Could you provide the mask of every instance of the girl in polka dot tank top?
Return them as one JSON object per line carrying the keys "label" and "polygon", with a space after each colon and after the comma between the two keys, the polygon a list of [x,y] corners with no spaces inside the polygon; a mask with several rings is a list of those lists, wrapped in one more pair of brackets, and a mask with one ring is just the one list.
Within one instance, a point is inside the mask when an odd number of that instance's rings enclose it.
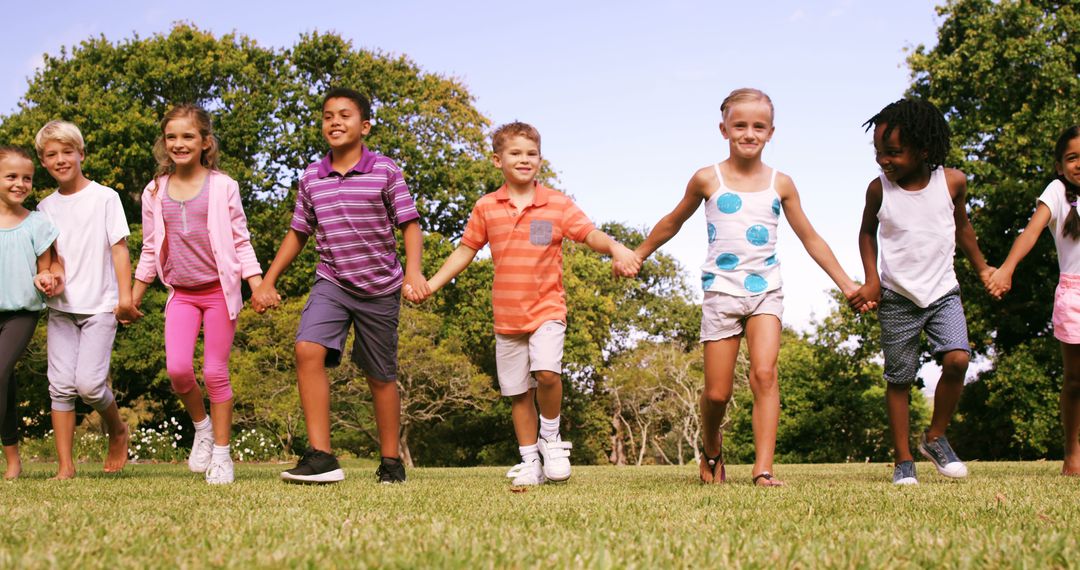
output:
{"label": "girl in polka dot tank top", "polygon": [[739,89],[732,92],[721,105],[723,119],[719,129],[729,144],[729,159],[698,170],[691,179],[683,197],[673,211],[660,220],[635,253],[644,259],[674,236],[690,216],[705,202],[708,238],[708,255],[701,271],[704,294],[701,341],[704,345],[705,387],[701,400],[703,444],[703,455],[699,467],[702,483],[721,483],[725,478],[720,427],[733,391],[734,370],[742,336],[746,335],[750,357],[749,383],[754,396],[753,412],[756,459],[753,469],[753,483],[764,486],[783,485],[772,473],[780,406],[777,371],[782,312],[782,294],[779,264],[775,250],[777,225],[782,211],[807,251],[849,299],[858,288],[840,266],[828,245],[816,232],[802,211],[799,195],[790,177],[763,164],[761,154],[774,132],[772,102],[766,94],[756,89]]}

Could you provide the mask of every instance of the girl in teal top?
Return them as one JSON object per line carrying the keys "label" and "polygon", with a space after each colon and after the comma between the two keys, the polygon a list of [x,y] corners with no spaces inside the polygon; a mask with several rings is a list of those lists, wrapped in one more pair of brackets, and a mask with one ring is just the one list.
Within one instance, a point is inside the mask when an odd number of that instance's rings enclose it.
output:
{"label": "girl in teal top", "polygon": [[59,232],[43,213],[28,211],[22,204],[31,192],[34,166],[29,154],[18,148],[0,145],[0,437],[7,462],[4,479],[14,479],[22,473],[18,449],[18,416],[16,412],[16,384],[13,374],[16,362],[25,350],[33,334],[40,312],[44,307],[44,294],[55,295],[62,289],[62,274],[57,263],[53,268],[51,247]]}

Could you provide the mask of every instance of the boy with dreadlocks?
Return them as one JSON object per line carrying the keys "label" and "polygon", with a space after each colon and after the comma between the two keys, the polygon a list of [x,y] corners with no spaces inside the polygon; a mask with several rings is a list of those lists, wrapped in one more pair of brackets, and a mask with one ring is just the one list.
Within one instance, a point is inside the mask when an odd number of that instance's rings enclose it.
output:
{"label": "boy with dreadlocks", "polygon": [[[935,391],[933,413],[929,429],[919,437],[918,449],[944,477],[965,478],[968,470],[948,443],[945,433],[962,392],[970,355],[966,323],[953,264],[955,249],[958,244],[986,285],[993,272],[980,250],[966,211],[966,174],[943,165],[949,146],[949,130],[943,115],[929,102],[903,99],[889,105],[862,125],[874,131],[873,142],[881,175],[869,183],[859,238],[859,244],[867,281],[849,301],[854,308],[877,300],[887,389],[886,402],[895,451],[894,484],[907,485],[918,483],[909,441],[909,394],[920,364],[920,332],[925,331],[933,353],[943,370]],[[881,260],[880,278],[877,263],[879,251]]]}

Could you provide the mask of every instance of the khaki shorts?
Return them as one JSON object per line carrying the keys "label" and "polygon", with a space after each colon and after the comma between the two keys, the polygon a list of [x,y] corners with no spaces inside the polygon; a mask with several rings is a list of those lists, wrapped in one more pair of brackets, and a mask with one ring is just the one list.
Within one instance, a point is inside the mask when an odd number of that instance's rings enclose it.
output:
{"label": "khaki shorts", "polygon": [[743,297],[708,291],[704,293],[703,310],[700,333],[700,342],[715,341],[740,335],[744,332],[745,322],[749,317],[759,315],[773,315],[782,321],[783,307],[783,292],[780,288],[757,295]]}
{"label": "khaki shorts", "polygon": [[501,394],[505,396],[521,395],[538,385],[531,373],[535,371],[549,371],[560,374],[566,325],[559,321],[546,321],[535,332],[510,335],[496,334],[496,365]]}

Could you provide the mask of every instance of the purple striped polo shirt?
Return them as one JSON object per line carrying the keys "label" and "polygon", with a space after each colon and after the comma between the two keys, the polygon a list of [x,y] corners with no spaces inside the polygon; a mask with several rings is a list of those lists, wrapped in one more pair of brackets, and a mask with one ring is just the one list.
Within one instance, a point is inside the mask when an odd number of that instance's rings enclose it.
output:
{"label": "purple striped polo shirt", "polygon": [[361,159],[343,176],[333,170],[331,153],[309,165],[301,176],[291,229],[306,235],[314,235],[320,260],[316,270],[317,276],[329,280],[358,297],[375,297],[390,294],[399,289],[403,280],[403,271],[397,256],[393,228],[419,218],[414,201],[403,178],[400,168],[389,158],[371,151],[364,145]]}

